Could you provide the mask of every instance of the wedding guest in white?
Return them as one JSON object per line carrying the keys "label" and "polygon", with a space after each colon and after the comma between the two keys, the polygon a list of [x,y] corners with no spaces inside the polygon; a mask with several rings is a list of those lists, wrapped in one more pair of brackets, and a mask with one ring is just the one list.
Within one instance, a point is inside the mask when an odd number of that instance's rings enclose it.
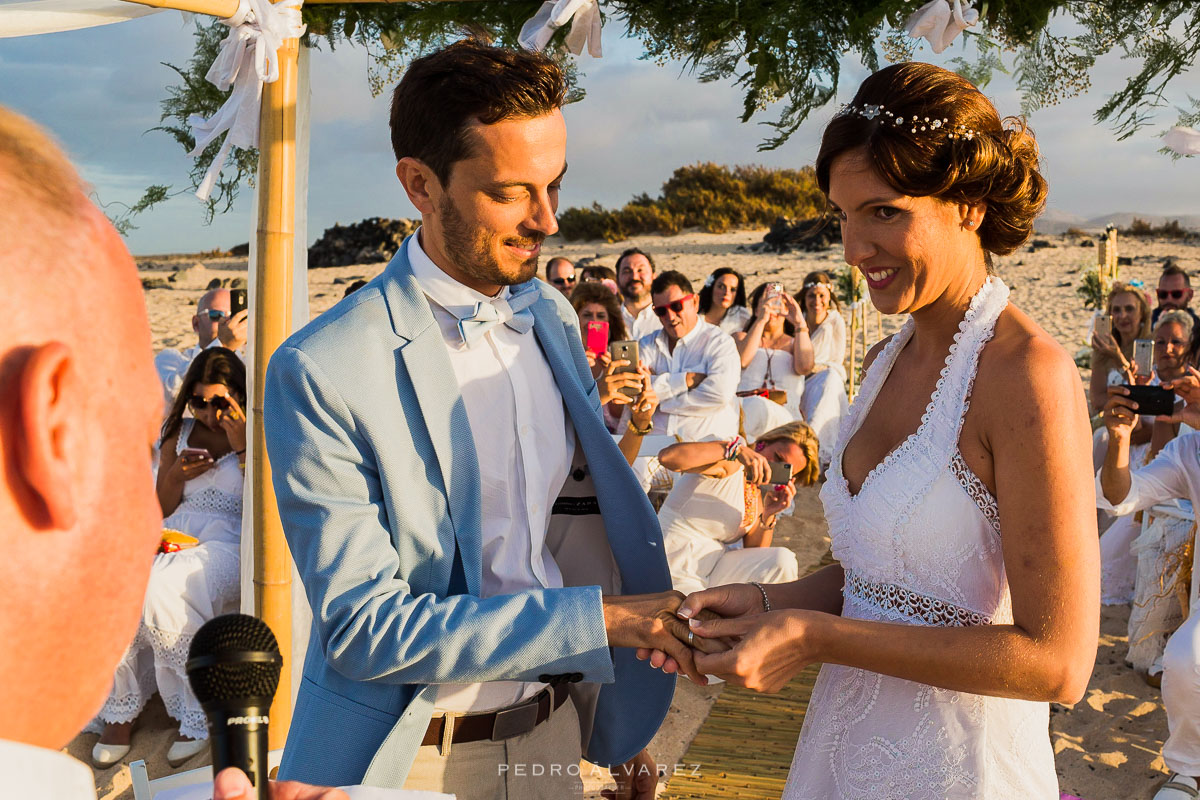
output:
{"label": "wedding guest in white", "polygon": [[[1200,506],[1200,433],[1192,432],[1181,435],[1169,442],[1149,464],[1139,469],[1131,469],[1129,440],[1137,416],[1135,403],[1127,397],[1127,389],[1117,386],[1108,389],[1110,400],[1104,410],[1104,421],[1110,432],[1110,444],[1105,462],[1096,479],[1097,505],[1115,514],[1128,514],[1179,498],[1190,500],[1194,507]],[[1168,640],[1163,654],[1162,697],[1168,720],[1169,736],[1163,746],[1162,757],[1171,774],[1155,795],[1155,800],[1190,800],[1200,793],[1200,609],[1190,587],[1191,614]],[[1184,399],[1187,404],[1168,420],[1183,423],[1194,429],[1200,428],[1200,372],[1188,367],[1188,377],[1165,383]]]}
{"label": "wedding guest in white", "polygon": [[736,390],[740,374],[740,365],[736,346],[731,338],[699,317],[698,300],[687,278],[677,271],[666,271],[655,278],[652,284],[652,311],[661,321],[661,330],[640,338],[639,351],[641,360],[654,376],[653,385],[660,404],[653,420],[655,430],[688,441],[730,440],[737,434],[739,417]]}
{"label": "wedding guest in white", "polygon": [[706,321],[718,327],[724,332],[731,335],[742,331],[750,320],[752,315],[746,304],[747,302],[744,278],[740,273],[730,267],[721,267],[709,275],[699,293],[699,311]]}
{"label": "wedding guest in white", "polygon": [[[766,433],[751,447],[738,438],[728,442],[682,442],[661,450],[658,461],[666,468],[681,473],[658,513],[674,588],[687,594],[713,586],[741,582],[779,583],[797,580],[799,563],[789,548],[771,546],[778,515],[792,503],[797,486],[809,486],[817,479],[817,438],[803,421],[794,421]],[[769,483],[769,463],[782,461],[792,466],[792,480],[784,485]]]}
{"label": "wedding guest in white", "polygon": [[809,330],[813,355],[812,367],[807,373],[801,407],[804,417],[816,431],[822,447],[821,464],[826,467],[831,459],[838,428],[848,409],[845,363],[847,341],[846,324],[840,310],[830,277],[827,273],[819,271],[807,274],[798,297]]}
{"label": "wedding guest in white", "polygon": [[[873,73],[825,129],[814,171],[841,223],[845,260],[865,273],[872,303],[883,313],[910,315],[900,332],[870,350],[863,386],[845,422],[821,493],[836,562],[792,584],[719,586],[689,596],[679,609],[698,637],[737,637],[730,651],[695,657],[697,670],[763,691],[777,691],[809,664],[822,663],[783,795],[784,800],[879,797],[990,800],[1058,800],[1059,790],[1049,729],[1049,702],[1078,703],[1092,674],[1099,631],[1099,565],[1086,403],[1072,357],[1009,300],[1009,289],[991,272],[992,254],[1009,255],[1027,241],[1047,196],[1036,140],[1020,118],[1002,120],[988,98],[965,78],[932,64],[908,61]],[[663,653],[642,652],[652,663],[671,668]],[[701,608],[718,612],[725,619],[695,620]]]}
{"label": "wedding guest in white", "polygon": [[772,296],[768,290],[773,284],[764,284],[753,290],[750,301],[755,311],[743,331],[734,334],[742,370],[737,393],[742,397],[765,394],[768,398],[784,406],[793,420],[802,419],[801,402],[805,385],[805,374],[812,369],[814,356],[807,325],[798,302],[777,284],[777,293]]}
{"label": "wedding guest in white", "polygon": [[[1130,548],[1141,532],[1140,520],[1133,515],[1119,516],[1100,537],[1101,570],[1101,598],[1103,604],[1125,604],[1133,601],[1139,570],[1139,558]],[[1193,319],[1186,311],[1176,309],[1163,312],[1154,330],[1154,374],[1149,381],[1152,385],[1168,382],[1184,377],[1187,369],[1187,357],[1191,339]],[[1138,415],[1128,443],[1130,464],[1137,468],[1149,462],[1178,433],[1179,423],[1159,422],[1151,415]],[[1094,437],[1100,437],[1104,445],[1099,450],[1100,463],[1096,464],[1097,470],[1102,465],[1109,446],[1110,437],[1108,421],[1111,417],[1105,416],[1106,425]],[[1140,576],[1144,582],[1156,582],[1161,570],[1146,564],[1153,573]],[[1137,442],[1139,433],[1145,433],[1142,444]]]}
{"label": "wedding guest in white", "polygon": [[1104,308],[1111,319],[1112,333],[1094,332],[1092,337],[1091,374],[1089,385],[1089,396],[1092,413],[1101,413],[1108,399],[1107,387],[1129,382],[1133,359],[1134,340],[1149,338],[1151,331],[1151,310],[1145,295],[1139,288],[1123,283],[1116,283],[1112,287]]}
{"label": "wedding guest in white", "polygon": [[207,291],[197,302],[196,311],[191,320],[192,329],[196,336],[196,344],[181,351],[171,348],[166,348],[155,355],[155,364],[164,392],[165,405],[168,409],[176,396],[183,381],[183,377],[194,358],[206,348],[221,346],[239,352],[245,348],[248,333],[247,308],[231,316],[231,290],[226,287]]}
{"label": "wedding guest in white", "polygon": [[[163,425],[157,491],[165,526],[198,538],[198,546],[157,556],[152,567],[138,631],[116,670],[113,687],[96,720],[104,724],[101,737],[94,747],[91,760],[99,769],[113,765],[129,752],[133,725],[149,699],[157,690],[169,715],[179,723],[179,737],[168,751],[168,761],[175,767],[206,749],[208,736],[206,717],[188,682],[184,668],[192,638],[202,624],[217,615],[236,610],[240,594],[240,551],[244,459],[246,450],[246,372],[240,357],[226,348],[206,348],[190,365],[179,393]],[[184,409],[190,409],[193,416],[184,418]]]}
{"label": "wedding guest in white", "polygon": [[651,286],[655,276],[655,268],[650,255],[635,247],[631,247],[622,252],[616,261],[617,285],[623,299],[622,314],[630,339],[637,340],[661,329],[662,325],[652,308],[651,295]]}

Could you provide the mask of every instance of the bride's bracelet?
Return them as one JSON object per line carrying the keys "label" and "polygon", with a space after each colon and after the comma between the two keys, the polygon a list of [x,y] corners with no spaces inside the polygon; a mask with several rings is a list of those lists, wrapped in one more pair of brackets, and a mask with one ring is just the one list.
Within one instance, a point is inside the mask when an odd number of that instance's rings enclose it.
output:
{"label": "bride's bracelet", "polygon": [[766,591],[764,587],[761,583],[752,581],[750,584],[758,588],[762,596],[763,604],[765,612],[771,612],[771,607],[770,602]]}

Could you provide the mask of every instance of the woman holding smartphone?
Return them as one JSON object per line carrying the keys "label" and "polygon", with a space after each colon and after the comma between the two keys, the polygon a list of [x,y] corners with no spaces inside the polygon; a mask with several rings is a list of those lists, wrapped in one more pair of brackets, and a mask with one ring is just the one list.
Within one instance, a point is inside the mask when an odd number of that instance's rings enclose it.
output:
{"label": "woman holding smartphone", "polygon": [[132,729],[147,700],[158,691],[169,715],[179,722],[179,736],[168,751],[168,761],[175,767],[206,749],[208,733],[205,715],[189,686],[184,667],[194,632],[208,619],[237,609],[240,591],[240,549],[244,462],[246,449],[245,366],[233,351],[217,346],[202,351],[189,366],[178,395],[163,425],[157,490],[166,528],[176,529],[199,539],[196,547],[158,555],[152,567],[138,632],[116,670],[113,689],[95,721],[105,725],[91,756],[99,769],[113,765],[129,752]]}
{"label": "woman holding smartphone", "polygon": [[[766,432],[752,447],[739,438],[731,442],[689,442],[670,445],[658,454],[662,467],[680,473],[660,510],[659,518],[674,589],[688,594],[715,585],[745,581],[779,583],[796,580],[799,564],[789,548],[771,546],[777,515],[792,503],[797,485],[810,486],[817,478],[818,441],[812,429],[802,421],[795,421]],[[791,473],[788,479],[776,482],[771,465]]]}
{"label": "woman holding smartphone", "polygon": [[[1087,405],[1071,355],[1009,300],[1009,288],[993,272],[991,254],[1011,254],[1028,239],[1047,195],[1034,137],[1020,118],[1002,119],[986,96],[962,76],[931,64],[909,61],[872,74],[826,127],[815,167],[817,181],[841,222],[845,261],[865,273],[872,303],[883,313],[908,315],[903,328],[867,353],[863,385],[841,427],[821,496],[836,562],[790,584],[734,584],[691,594],[679,608],[695,636],[730,640],[728,652],[695,655],[696,670],[772,693],[810,664],[822,663],[782,797],[786,800],[881,797],[987,800],[1057,800],[1059,793],[1049,729],[1049,702],[1078,703],[1092,674],[1099,631],[1099,565]],[[653,664],[671,668],[661,653],[642,652]],[[705,608],[725,618],[701,621],[696,615]]]}
{"label": "woman holding smartphone", "polygon": [[1089,398],[1092,415],[1100,413],[1108,401],[1108,386],[1132,382],[1134,340],[1149,339],[1151,330],[1151,311],[1145,296],[1138,288],[1122,283],[1115,283],[1106,301],[1105,311],[1111,330],[1095,330],[1092,340],[1091,378],[1089,384]]}

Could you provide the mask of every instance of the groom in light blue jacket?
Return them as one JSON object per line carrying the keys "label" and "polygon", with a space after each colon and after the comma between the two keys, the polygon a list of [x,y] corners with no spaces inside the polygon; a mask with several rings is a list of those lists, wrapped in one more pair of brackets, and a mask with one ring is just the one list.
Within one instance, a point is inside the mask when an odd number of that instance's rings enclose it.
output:
{"label": "groom in light blue jacket", "polygon": [[399,180],[423,217],[420,231],[407,239],[382,274],[288,339],[270,359],[263,417],[282,523],[314,614],[312,633],[280,777],[324,784],[363,784],[454,792],[461,798],[566,798],[580,794],[579,756],[613,769],[620,797],[653,798],[654,762],[644,750],[669,708],[675,680],[636,660],[632,647],[665,649],[692,675],[692,661],[673,614],[683,596],[673,593],[655,513],[601,421],[597,389],[584,356],[575,313],[558,291],[534,279],[542,240],[554,232],[559,187],[565,170],[564,77],[544,56],[461,42],[411,63],[393,97],[391,127]]}

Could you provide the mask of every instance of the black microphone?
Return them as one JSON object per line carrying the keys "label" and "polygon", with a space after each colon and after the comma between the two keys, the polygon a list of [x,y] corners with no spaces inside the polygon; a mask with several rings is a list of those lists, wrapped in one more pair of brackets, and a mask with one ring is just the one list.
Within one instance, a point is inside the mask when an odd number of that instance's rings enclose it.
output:
{"label": "black microphone", "polygon": [[190,685],[207,716],[214,776],[226,767],[237,767],[247,774],[260,800],[268,800],[268,735],[269,711],[278,683],[283,661],[276,638],[266,623],[256,617],[240,614],[229,614],[216,617],[200,627],[191,644],[186,669]]}

